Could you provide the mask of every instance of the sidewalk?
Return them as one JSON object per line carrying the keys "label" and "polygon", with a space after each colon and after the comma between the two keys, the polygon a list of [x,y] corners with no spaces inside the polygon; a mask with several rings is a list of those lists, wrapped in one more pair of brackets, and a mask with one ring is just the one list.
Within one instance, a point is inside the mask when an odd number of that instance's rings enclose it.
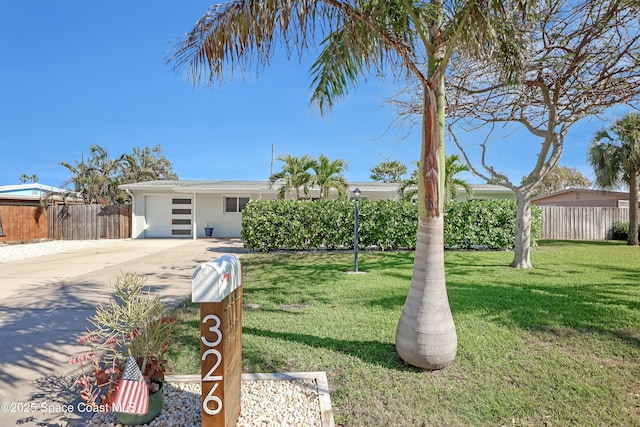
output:
{"label": "sidewalk", "polygon": [[82,425],[83,419],[92,414],[78,413],[78,393],[74,386],[74,377],[79,371],[79,365],[68,365],[68,357],[82,350],[74,341],[88,326],[86,319],[94,313],[96,304],[107,301],[111,291],[110,283],[124,272],[134,272],[147,277],[147,284],[168,303],[175,304],[190,296],[192,271],[201,263],[209,261],[227,253],[244,253],[240,239],[207,239],[189,240],[167,239],[147,239],[143,240],[124,240],[119,244],[83,249],[69,253],[57,254],[0,264],[0,425],[26,425],[71,426]]}

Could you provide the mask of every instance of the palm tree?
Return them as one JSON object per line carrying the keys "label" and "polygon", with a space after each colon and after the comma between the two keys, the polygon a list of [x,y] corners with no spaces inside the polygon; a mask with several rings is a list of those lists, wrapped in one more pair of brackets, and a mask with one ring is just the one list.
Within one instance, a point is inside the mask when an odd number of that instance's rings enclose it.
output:
{"label": "palm tree", "polygon": [[91,155],[86,162],[83,155],[81,162],[76,161],[74,166],[68,162],[58,163],[68,169],[74,175],[66,182],[74,185],[74,190],[80,193],[86,203],[111,203],[118,202],[118,195],[120,191],[117,186],[119,185],[118,175],[122,165],[122,157],[113,159],[109,156],[108,150],[96,144],[91,144],[89,150]]}
{"label": "palm tree", "polygon": [[123,155],[122,160],[124,166],[122,172],[122,183],[141,182],[152,180],[177,180],[178,176],[174,171],[171,163],[162,153],[162,147],[158,143],[153,149],[147,146],[145,148],[135,147],[132,153]]}
{"label": "palm tree", "polygon": [[396,349],[403,360],[413,366],[436,370],[453,362],[457,349],[457,337],[447,295],[444,270],[442,181],[444,176],[444,73],[453,54],[491,57],[507,79],[513,79],[521,67],[520,43],[521,18],[529,16],[528,8],[532,0],[506,0],[502,1],[472,0],[461,2],[438,0],[424,1],[402,0],[236,0],[213,6],[183,38],[170,59],[178,70],[187,66],[189,77],[197,84],[202,82],[203,69],[208,69],[209,84],[224,77],[232,66],[247,71],[252,59],[260,65],[268,64],[276,46],[282,44],[287,52],[303,52],[316,40],[322,40],[322,52],[311,69],[314,87],[312,100],[323,114],[366,73],[373,69],[385,74],[388,66],[396,67],[419,81],[422,95],[422,137],[418,186],[419,216],[416,251],[411,285],[396,331]]}
{"label": "palm tree", "polygon": [[312,178],[309,171],[313,166],[315,162],[310,156],[306,155],[299,158],[291,155],[278,156],[277,160],[284,162],[284,164],[281,171],[270,175],[269,181],[273,187],[279,180],[281,183],[279,190],[278,197],[284,199],[287,194],[292,191],[296,191],[296,199],[301,199],[300,188],[306,196],[309,194],[309,188]]}
{"label": "palm tree", "polygon": [[[458,188],[463,188],[468,198],[473,196],[473,189],[470,184],[456,175],[460,173],[469,170],[468,166],[460,162],[460,158],[458,154],[454,154],[445,157],[445,169],[444,190],[446,199],[456,199]],[[410,177],[402,182],[398,192],[402,200],[411,200],[417,194],[418,176],[419,168],[413,171]]]}
{"label": "palm tree", "polygon": [[[418,193],[418,185],[419,167],[415,168],[408,179],[403,179],[400,184],[398,191],[398,194],[402,200],[411,201]],[[417,167],[419,162],[415,162]]]}
{"label": "palm tree", "polygon": [[597,132],[588,149],[587,159],[595,172],[596,184],[604,188],[613,188],[618,186],[622,183],[627,183],[629,190],[629,226],[628,245],[638,245],[638,191],[639,187],[638,180],[640,172],[640,113],[628,113],[610,126],[610,131],[603,129]]}
{"label": "palm tree", "polygon": [[314,173],[311,179],[312,185],[320,187],[320,199],[328,199],[332,188],[337,190],[339,198],[344,198],[348,188],[348,183],[342,174],[348,169],[347,161],[340,159],[330,161],[326,155],[320,155],[317,161],[314,161],[311,167]]}
{"label": "palm tree", "polygon": [[459,173],[471,170],[467,165],[460,162],[460,156],[457,154],[453,154],[445,157],[445,183],[444,183],[446,198],[454,200],[457,195],[457,191],[460,187],[465,191],[467,198],[473,197],[473,190],[470,184],[457,176]]}

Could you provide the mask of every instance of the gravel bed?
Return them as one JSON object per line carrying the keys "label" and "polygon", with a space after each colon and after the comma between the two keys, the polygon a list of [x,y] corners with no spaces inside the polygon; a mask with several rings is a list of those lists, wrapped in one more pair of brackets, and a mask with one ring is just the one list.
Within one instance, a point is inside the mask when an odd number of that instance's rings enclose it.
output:
{"label": "gravel bed", "polygon": [[[320,408],[316,381],[312,379],[295,379],[293,380],[269,380],[243,381],[241,385],[241,412],[237,427],[252,427],[256,426],[267,427],[321,427]],[[186,383],[166,384],[165,391],[164,407],[159,416],[146,426],[152,427],[171,427],[175,426],[188,427],[201,426],[201,410],[200,383],[196,382]],[[114,412],[97,413],[86,423],[86,427],[117,427],[121,426],[117,421]]]}
{"label": "gravel bed", "polygon": [[105,239],[101,240],[60,240],[42,241],[33,243],[17,244],[0,244],[0,263],[4,263],[52,254],[69,252],[80,249],[92,247],[100,247],[115,244],[123,241],[119,239]]}

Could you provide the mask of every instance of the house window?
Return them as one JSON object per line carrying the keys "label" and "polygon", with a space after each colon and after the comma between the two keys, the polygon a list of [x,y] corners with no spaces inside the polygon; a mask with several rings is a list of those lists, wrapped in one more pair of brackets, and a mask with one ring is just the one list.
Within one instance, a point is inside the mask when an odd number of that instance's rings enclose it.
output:
{"label": "house window", "polygon": [[173,198],[172,200],[172,204],[176,205],[177,204],[184,204],[191,205],[191,199],[189,198]]}
{"label": "house window", "polygon": [[190,236],[191,234],[191,230],[189,229],[173,229],[172,232],[172,236]]}
{"label": "house window", "polygon": [[173,208],[172,210],[172,214],[175,215],[190,215],[191,213],[191,209],[187,209]]}
{"label": "house window", "polygon": [[224,204],[225,208],[224,213],[236,212],[242,212],[250,199],[247,197],[225,197]]}
{"label": "house window", "polygon": [[191,219],[172,219],[172,224],[175,225],[191,225]]}

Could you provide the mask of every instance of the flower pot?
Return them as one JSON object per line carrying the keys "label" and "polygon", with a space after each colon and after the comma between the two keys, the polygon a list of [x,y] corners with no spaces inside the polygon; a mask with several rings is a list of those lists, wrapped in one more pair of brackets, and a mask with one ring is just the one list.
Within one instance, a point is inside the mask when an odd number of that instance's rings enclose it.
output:
{"label": "flower pot", "polygon": [[214,228],[212,227],[205,227],[205,237],[212,237]]}
{"label": "flower pot", "polygon": [[116,412],[116,419],[120,424],[129,426],[147,424],[157,417],[160,413],[163,407],[164,399],[164,382],[160,382],[160,389],[156,392],[149,395],[149,410],[147,414],[143,415],[139,415],[120,412]]}

